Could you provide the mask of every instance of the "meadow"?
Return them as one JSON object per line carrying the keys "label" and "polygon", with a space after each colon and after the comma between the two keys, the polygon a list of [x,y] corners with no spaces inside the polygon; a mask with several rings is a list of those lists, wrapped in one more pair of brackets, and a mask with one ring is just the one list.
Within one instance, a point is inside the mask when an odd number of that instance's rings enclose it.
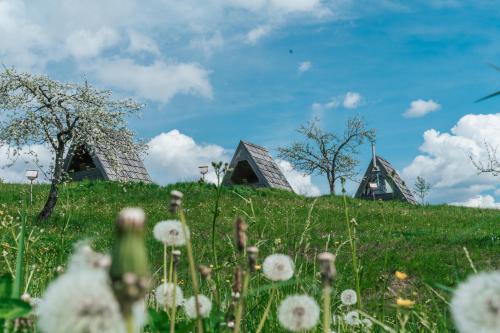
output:
{"label": "meadow", "polygon": [[[234,243],[234,220],[241,216],[248,225],[248,244],[259,247],[259,264],[268,254],[285,253],[293,258],[296,272],[291,280],[277,284],[276,302],[272,303],[263,332],[284,332],[277,321],[276,310],[278,301],[286,295],[308,293],[320,303],[322,286],[316,257],[320,252],[328,251],[336,254],[336,274],[333,285],[331,310],[334,316],[332,327],[337,332],[361,332],[367,328],[348,327],[340,320],[351,308],[341,303],[339,296],[344,289],[357,289],[350,240],[354,239],[359,263],[359,286],[361,298],[352,308],[358,308],[364,317],[373,321],[372,332],[454,332],[448,304],[453,288],[475,271],[488,271],[500,269],[500,214],[498,210],[477,209],[440,205],[415,206],[399,202],[364,201],[342,196],[327,196],[309,198],[283,191],[239,186],[222,188],[215,229],[217,263],[214,262],[211,243],[217,189],[214,185],[195,183],[181,183],[162,187],[155,185],[85,181],[80,183],[69,183],[61,187],[60,198],[55,214],[48,221],[38,224],[32,219],[43,205],[48,189],[48,185],[35,185],[33,194],[34,204],[29,206],[29,185],[0,184],[0,245],[2,253],[0,275],[15,275],[16,257],[21,218],[27,217],[24,290],[33,297],[41,297],[48,284],[63,270],[76,242],[86,240],[98,251],[107,252],[112,247],[117,214],[123,207],[141,207],[147,214],[147,231],[146,244],[155,287],[162,282],[163,246],[152,237],[152,230],[156,222],[173,218],[168,209],[170,191],[175,189],[184,193],[183,206],[190,229],[196,263],[212,267],[214,279],[220,293],[222,305],[213,311],[215,316],[223,317],[231,300],[231,288],[234,269],[239,260]],[[270,295],[271,285],[259,269],[251,276],[242,327],[244,332],[255,332]],[[183,252],[179,268],[179,284],[187,295],[190,289],[187,259]],[[157,321],[167,320],[153,298],[149,297],[148,302]],[[169,332],[162,326],[149,326],[145,332]],[[412,306],[396,305],[397,298],[414,302]],[[209,286],[201,280],[202,293],[210,295]],[[179,312],[179,333],[185,318]],[[404,272],[409,277],[400,279],[395,272]],[[321,324],[310,332],[321,332]]]}

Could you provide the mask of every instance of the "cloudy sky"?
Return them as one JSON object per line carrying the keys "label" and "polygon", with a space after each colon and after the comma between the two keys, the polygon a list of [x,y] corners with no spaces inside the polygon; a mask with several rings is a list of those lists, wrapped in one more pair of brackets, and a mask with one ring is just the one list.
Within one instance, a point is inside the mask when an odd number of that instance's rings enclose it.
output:
{"label": "cloudy sky", "polygon": [[[361,0],[220,0],[198,1],[151,0],[146,3],[138,0],[47,0],[40,2],[17,0],[0,0],[0,63],[27,71],[47,74],[56,79],[80,82],[87,79],[97,86],[112,89],[117,97],[132,96],[146,104],[142,117],[130,120],[130,127],[150,143],[151,150],[146,162],[154,179],[161,183],[194,179],[197,174],[197,165],[220,159],[229,159],[240,138],[266,146],[274,155],[277,148],[299,138],[294,130],[301,124],[318,116],[325,130],[340,130],[348,116],[361,114],[377,132],[377,152],[394,164],[410,185],[419,174],[433,183],[430,201],[499,207],[500,197],[499,177],[477,176],[468,156],[484,157],[484,140],[500,146],[500,98],[474,104],[479,98],[500,88],[500,73],[486,64],[500,62],[500,9],[497,1],[423,0],[414,2],[390,0],[375,1]],[[297,191],[313,195],[327,191],[326,182],[319,176],[304,176],[285,161],[279,161]],[[0,177],[15,182],[28,165],[21,161],[0,171]],[[368,145],[362,149],[360,171],[364,171],[371,156]],[[0,147],[0,162],[4,161],[6,147]],[[35,147],[45,164],[43,147]]]}

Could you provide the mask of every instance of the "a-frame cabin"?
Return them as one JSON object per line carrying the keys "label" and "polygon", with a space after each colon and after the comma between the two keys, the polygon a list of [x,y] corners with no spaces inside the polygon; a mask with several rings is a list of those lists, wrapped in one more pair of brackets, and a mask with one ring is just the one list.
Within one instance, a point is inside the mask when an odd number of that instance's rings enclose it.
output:
{"label": "a-frame cabin", "polygon": [[371,200],[398,200],[407,202],[411,204],[418,204],[412,193],[408,188],[403,180],[389,162],[383,158],[375,154],[375,146],[372,142],[372,160],[369,165],[355,195],[356,198]]}
{"label": "a-frame cabin", "polygon": [[72,146],[68,152],[64,165],[64,169],[73,181],[80,181],[85,179],[118,181],[123,182],[137,182],[152,183],[151,179],[142,161],[137,153],[131,152],[126,153],[114,148],[105,149],[95,147],[92,149],[83,144]]}
{"label": "a-frame cabin", "polygon": [[264,187],[277,188],[293,192],[292,188],[283,174],[268,152],[266,148],[244,141],[240,141],[235,153],[230,163],[229,167],[232,171],[226,174],[223,181],[223,185],[249,185],[257,187]]}

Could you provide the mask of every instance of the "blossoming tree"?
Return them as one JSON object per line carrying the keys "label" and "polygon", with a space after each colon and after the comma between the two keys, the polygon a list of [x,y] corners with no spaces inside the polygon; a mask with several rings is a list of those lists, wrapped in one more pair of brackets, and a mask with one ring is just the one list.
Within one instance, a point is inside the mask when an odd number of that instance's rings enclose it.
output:
{"label": "blossoming tree", "polygon": [[64,178],[64,172],[63,165],[66,153],[71,145],[85,144],[91,151],[93,147],[112,147],[126,153],[140,151],[142,145],[133,141],[133,133],[126,128],[125,117],[140,111],[141,105],[131,99],[121,100],[114,100],[110,91],[96,89],[85,82],[84,84],[64,83],[53,80],[46,76],[27,73],[20,73],[13,69],[5,69],[0,74],[0,145],[8,145],[12,153],[10,157],[15,160],[22,151],[28,149],[33,154],[29,147],[34,144],[44,144],[48,146],[52,154],[52,162],[50,168],[51,185],[47,201],[38,216],[39,220],[45,220],[51,215],[56,205],[58,197],[58,188]]}

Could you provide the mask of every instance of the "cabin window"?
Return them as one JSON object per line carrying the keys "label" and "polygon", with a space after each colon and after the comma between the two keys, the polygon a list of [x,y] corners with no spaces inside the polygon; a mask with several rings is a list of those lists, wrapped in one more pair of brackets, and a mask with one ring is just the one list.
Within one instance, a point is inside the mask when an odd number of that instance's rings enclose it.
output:
{"label": "cabin window", "polygon": [[231,184],[255,184],[259,183],[259,179],[248,162],[249,161],[243,160],[238,162],[231,176]]}

